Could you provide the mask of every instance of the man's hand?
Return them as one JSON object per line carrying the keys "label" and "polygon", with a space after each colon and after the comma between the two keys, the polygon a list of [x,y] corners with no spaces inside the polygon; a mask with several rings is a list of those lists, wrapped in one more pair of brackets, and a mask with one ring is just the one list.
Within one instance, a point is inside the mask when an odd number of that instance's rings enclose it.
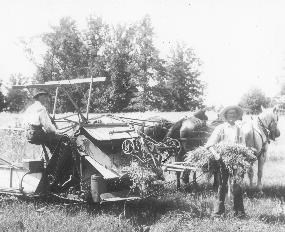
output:
{"label": "man's hand", "polygon": [[255,154],[253,155],[257,155],[257,149],[255,148],[251,147],[249,149]]}
{"label": "man's hand", "polygon": [[216,160],[220,160],[221,159],[221,155],[215,151],[213,147],[210,147],[209,149],[210,151],[213,155],[215,159]]}
{"label": "man's hand", "polygon": [[188,162],[189,163],[192,159],[191,160],[192,155],[191,151],[190,151],[186,153],[186,158],[185,156],[184,162]]}

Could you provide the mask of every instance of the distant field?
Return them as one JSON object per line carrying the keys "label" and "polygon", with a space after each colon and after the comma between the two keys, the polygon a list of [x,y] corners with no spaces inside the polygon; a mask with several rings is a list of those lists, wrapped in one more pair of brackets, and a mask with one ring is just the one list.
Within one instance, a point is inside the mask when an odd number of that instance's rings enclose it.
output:
{"label": "distant field", "polygon": [[[153,231],[162,232],[189,231],[198,232],[213,231],[217,232],[222,231],[226,232],[231,231],[265,232],[270,231],[274,232],[285,231],[285,205],[284,201],[285,193],[285,116],[280,118],[279,126],[282,136],[270,144],[267,161],[265,165],[263,181],[264,185],[264,194],[260,195],[256,188],[250,189],[245,180],[245,207],[248,215],[246,219],[237,219],[232,216],[232,204],[229,199],[226,205],[226,217],[219,219],[212,219],[211,215],[213,208],[214,195],[205,179],[199,179],[200,188],[194,192],[181,191],[176,193],[174,183],[168,184],[165,191],[159,197],[147,199],[139,202],[128,202],[124,205],[123,203],[103,204],[99,206],[73,205],[68,205],[60,203],[49,203],[36,200],[29,201],[2,197],[0,201],[0,231],[76,231],[106,231],[110,232],[127,231]],[[23,149],[18,149],[14,146],[21,145],[24,141],[17,142],[12,138],[19,135],[0,134],[1,150],[6,153],[9,149],[16,149],[20,156]],[[176,121],[191,112],[175,113],[148,113],[123,114],[137,118],[145,118],[156,115],[162,116],[172,121]],[[0,114],[0,127],[13,127],[21,124],[20,116],[11,114]]]}

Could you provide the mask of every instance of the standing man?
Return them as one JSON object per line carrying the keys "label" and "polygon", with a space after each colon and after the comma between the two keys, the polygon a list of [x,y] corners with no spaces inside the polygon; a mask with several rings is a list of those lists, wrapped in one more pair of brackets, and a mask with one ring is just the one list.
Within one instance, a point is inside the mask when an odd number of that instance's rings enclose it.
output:
{"label": "standing man", "polygon": [[52,123],[50,115],[48,113],[47,109],[50,103],[50,95],[45,91],[41,90],[36,93],[33,97],[34,103],[28,107],[25,113],[26,129],[26,136],[29,142],[33,144],[42,144],[46,145],[49,149],[52,154],[54,150],[61,137],[56,128],[54,124]]}
{"label": "standing man", "polygon": [[[214,216],[219,216],[225,213],[225,206],[224,204],[227,191],[227,184],[229,176],[229,172],[225,165],[220,156],[215,150],[212,146],[220,142],[231,143],[240,143],[245,144],[245,139],[241,132],[239,120],[242,120],[243,111],[240,107],[236,106],[228,106],[223,109],[220,114],[221,117],[224,122],[216,127],[207,142],[205,146],[207,148],[212,152],[216,159],[219,167],[218,176],[218,185],[219,183],[218,192],[218,198],[217,202],[215,206]],[[233,196],[235,216],[244,217],[245,215],[244,207],[243,202],[243,192],[241,187],[238,183],[234,183],[232,187],[233,192]]]}

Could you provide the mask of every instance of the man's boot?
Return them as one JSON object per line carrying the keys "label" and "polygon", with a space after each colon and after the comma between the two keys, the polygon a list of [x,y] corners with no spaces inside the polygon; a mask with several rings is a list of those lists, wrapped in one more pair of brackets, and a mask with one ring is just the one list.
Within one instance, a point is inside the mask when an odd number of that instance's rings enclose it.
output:
{"label": "man's boot", "polygon": [[242,189],[239,184],[234,184],[233,187],[233,193],[234,211],[234,215],[238,217],[244,217],[245,215],[245,213],[243,201],[243,193]]}

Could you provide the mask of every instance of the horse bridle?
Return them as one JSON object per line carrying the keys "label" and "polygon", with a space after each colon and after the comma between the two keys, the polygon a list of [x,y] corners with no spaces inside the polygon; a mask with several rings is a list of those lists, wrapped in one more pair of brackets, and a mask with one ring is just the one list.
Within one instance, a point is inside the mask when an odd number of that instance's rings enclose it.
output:
{"label": "horse bridle", "polygon": [[[259,117],[258,118],[258,122],[262,130],[266,137],[268,143],[270,143],[270,140],[273,140],[274,141],[272,134],[273,132],[270,130],[272,123],[275,121],[273,120],[272,119],[268,126],[267,128]],[[278,121],[278,118],[277,119]]]}
{"label": "horse bridle", "polygon": [[[270,131],[264,124],[259,117],[257,117],[258,119],[258,124],[261,128],[263,133],[265,134],[267,142],[266,140],[266,142],[269,143],[270,143],[270,133],[271,133]],[[271,121],[270,125],[272,123]]]}
{"label": "horse bridle", "polygon": [[[269,145],[270,141],[270,130],[267,128],[266,127],[259,117],[257,117],[258,121],[258,125],[260,126],[262,131],[265,135],[266,137],[266,141],[263,140],[263,137],[261,133],[253,127],[252,126],[253,134],[254,147],[256,146],[255,141],[255,132],[257,132],[259,136],[260,136],[262,141],[262,145],[261,150],[257,153],[256,154],[257,159],[263,152],[264,152],[266,144],[268,143]],[[272,122],[269,124],[270,125]]]}

